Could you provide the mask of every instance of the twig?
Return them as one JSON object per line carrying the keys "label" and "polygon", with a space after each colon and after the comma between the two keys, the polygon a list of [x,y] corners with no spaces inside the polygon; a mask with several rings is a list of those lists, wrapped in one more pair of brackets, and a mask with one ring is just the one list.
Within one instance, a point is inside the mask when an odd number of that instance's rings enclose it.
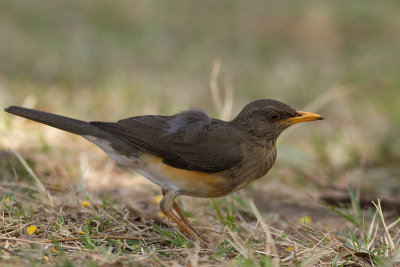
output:
{"label": "twig", "polygon": [[0,246],[0,250],[2,250],[10,254],[11,255],[15,256],[29,260],[32,260],[32,258],[28,256],[20,254],[16,252],[2,246]]}
{"label": "twig", "polygon": [[[43,241],[41,242],[25,239],[12,238],[4,237],[0,237],[0,240],[5,240],[18,242],[29,243],[39,245],[48,246],[51,241],[49,240],[44,240],[44,244]],[[67,249],[80,250],[89,251],[89,249],[85,249],[80,247],[71,247],[73,246],[60,245],[60,247]],[[48,241],[50,242],[45,242]]]}
{"label": "twig", "polygon": [[[112,235],[102,235],[98,236],[90,236],[90,239],[106,239],[104,238],[114,239],[137,240],[143,240],[143,238],[141,237],[126,236]],[[62,242],[78,241],[81,240],[80,237],[72,237],[68,238],[65,238],[55,239],[55,241]],[[153,241],[155,240],[159,240],[159,238],[148,238],[147,240]],[[42,242],[52,242],[52,240],[42,240]]]}

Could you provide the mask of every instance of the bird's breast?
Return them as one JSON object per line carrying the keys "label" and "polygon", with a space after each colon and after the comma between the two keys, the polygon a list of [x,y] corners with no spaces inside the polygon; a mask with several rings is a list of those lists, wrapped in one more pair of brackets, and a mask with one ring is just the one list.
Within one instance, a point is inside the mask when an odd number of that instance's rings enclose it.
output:
{"label": "bird's breast", "polygon": [[244,156],[242,161],[237,167],[232,170],[231,176],[234,177],[235,183],[236,185],[234,191],[238,190],[257,179],[263,177],[272,167],[275,162],[277,154],[275,142],[271,142],[264,146],[257,146],[259,145],[251,146],[247,145],[241,148]]}

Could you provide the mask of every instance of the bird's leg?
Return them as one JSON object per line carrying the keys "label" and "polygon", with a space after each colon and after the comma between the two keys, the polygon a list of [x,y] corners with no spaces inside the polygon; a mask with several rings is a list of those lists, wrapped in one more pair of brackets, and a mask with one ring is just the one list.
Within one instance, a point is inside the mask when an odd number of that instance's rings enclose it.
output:
{"label": "bird's leg", "polygon": [[[185,215],[182,210],[174,200],[173,204],[173,208],[176,212],[177,214],[184,223],[194,231],[194,228],[189,220]],[[162,192],[163,196],[168,192],[167,190],[163,189],[162,188]]]}
{"label": "bird's leg", "polygon": [[169,218],[173,221],[189,236],[194,240],[197,241],[197,240],[201,240],[200,236],[191,229],[184,221],[179,218],[171,211],[174,205],[176,196],[177,196],[177,192],[175,191],[166,191],[163,198],[160,203],[160,207],[162,212]]}

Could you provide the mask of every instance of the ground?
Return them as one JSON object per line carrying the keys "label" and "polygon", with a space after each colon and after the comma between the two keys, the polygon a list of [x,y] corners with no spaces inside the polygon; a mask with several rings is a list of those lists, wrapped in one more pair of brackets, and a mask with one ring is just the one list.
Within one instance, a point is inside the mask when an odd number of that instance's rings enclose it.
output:
{"label": "ground", "polygon": [[[40,1],[4,0],[0,10],[0,254],[0,266],[160,266],[393,266],[400,264],[399,242],[400,134],[399,62],[400,54],[400,6],[396,0],[382,2],[366,1],[248,1],[232,0],[210,1],[98,1],[48,0]],[[292,126],[278,139],[278,160],[268,174],[235,194],[215,200],[184,197],[177,199],[199,232],[211,244],[206,248],[187,239],[171,221],[161,215],[158,206],[160,189],[135,172],[119,168],[98,148],[82,138],[2,112],[9,105],[25,106],[85,120],[114,121],[135,115],[154,114],[170,115],[192,107],[205,110],[213,117],[230,120],[250,101],[264,98],[277,99],[298,109],[322,114],[326,120]]]}

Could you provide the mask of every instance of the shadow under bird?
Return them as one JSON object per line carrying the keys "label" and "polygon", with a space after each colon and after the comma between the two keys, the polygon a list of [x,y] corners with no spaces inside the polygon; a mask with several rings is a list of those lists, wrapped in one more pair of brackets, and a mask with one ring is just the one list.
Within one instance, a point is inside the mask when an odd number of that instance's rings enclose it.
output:
{"label": "shadow under bird", "polygon": [[11,106],[4,111],[20,116],[66,131],[79,135],[94,143],[107,153],[118,164],[133,169],[162,188],[163,197],[160,203],[161,211],[172,220],[190,237],[195,240],[200,240],[199,235],[176,203],[175,198],[180,195],[207,198],[224,196],[238,190],[253,181],[264,176],[272,167],[277,156],[276,141],[279,135],[290,126],[297,123],[324,119],[320,115],[308,112],[298,111],[283,103],[275,100],[265,99],[254,101],[245,106],[239,114],[231,121],[224,121],[212,118],[205,112],[200,110],[188,110],[171,116],[149,115],[132,117],[115,122],[103,122],[97,121],[87,122],[45,112],[21,107]]}

